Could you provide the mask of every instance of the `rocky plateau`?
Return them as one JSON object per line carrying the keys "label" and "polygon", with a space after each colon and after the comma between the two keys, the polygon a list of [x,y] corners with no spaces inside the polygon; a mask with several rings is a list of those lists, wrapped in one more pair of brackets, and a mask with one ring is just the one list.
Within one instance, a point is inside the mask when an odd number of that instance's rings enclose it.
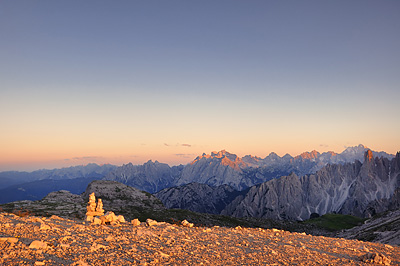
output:
{"label": "rocky plateau", "polygon": [[236,227],[232,228],[215,226],[211,227],[191,227],[186,225],[152,221],[137,223],[121,223],[114,225],[95,225],[81,220],[61,218],[57,216],[43,217],[27,216],[23,217],[7,213],[0,213],[0,265],[78,265],[82,266],[93,265],[380,265],[400,265],[400,247],[384,244],[308,235],[304,233],[293,233],[276,229],[248,228]]}

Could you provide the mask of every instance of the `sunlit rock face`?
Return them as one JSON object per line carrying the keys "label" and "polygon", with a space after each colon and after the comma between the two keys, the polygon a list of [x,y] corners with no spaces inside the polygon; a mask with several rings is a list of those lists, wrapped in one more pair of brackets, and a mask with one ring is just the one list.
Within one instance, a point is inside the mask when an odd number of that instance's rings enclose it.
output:
{"label": "sunlit rock face", "polygon": [[358,161],[354,163],[331,165],[326,166],[314,174],[298,177],[294,174],[269,181],[251,188],[244,198],[233,201],[222,213],[239,217],[254,217],[303,220],[308,219],[312,213],[323,214],[333,212],[349,214],[367,218],[379,210],[386,210],[390,204],[396,204],[395,190],[400,186],[400,154],[391,160],[384,158],[373,158],[371,151],[366,151],[363,164]]}
{"label": "sunlit rock face", "polygon": [[183,169],[181,177],[177,182],[177,185],[181,185],[195,182],[216,186],[224,184],[233,185],[236,189],[242,180],[241,169],[248,166],[236,156],[225,151],[217,152],[214,152],[210,155],[203,155],[198,157],[190,164]]}
{"label": "sunlit rock face", "polygon": [[[348,162],[352,163],[356,160],[362,160],[363,154],[368,148],[362,145],[354,147],[350,147],[341,153],[328,152],[320,153],[316,151],[306,152],[294,157],[287,154],[281,157],[275,153],[271,153],[264,158],[248,155],[241,158],[238,155],[230,153],[224,150],[199,156],[189,164],[171,167],[162,163],[149,161],[142,165],[134,165],[130,163],[117,168],[106,175],[104,179],[117,181],[150,193],[155,193],[165,188],[193,183],[200,183],[212,186],[228,185],[237,190],[243,190],[250,187],[267,181],[294,173],[299,176],[314,173],[323,167],[328,164],[343,164]],[[381,152],[373,152],[374,156],[392,158],[392,155]]]}
{"label": "sunlit rock face", "polygon": [[218,214],[236,197],[242,193],[227,185],[223,185],[216,187],[212,187],[206,184],[195,183],[191,183],[186,185],[164,189],[154,195],[159,198],[167,208],[174,208],[185,209],[197,212],[206,213]]}
{"label": "sunlit rock face", "polygon": [[[305,152],[298,156],[294,157],[287,155],[281,157],[274,153],[269,154],[266,158],[261,158],[248,155],[241,158],[224,150],[217,152],[212,152],[211,155],[204,154],[198,157],[184,168],[180,177],[175,184],[180,185],[188,184],[193,182],[207,184],[213,186],[217,186],[225,184],[232,186],[235,190],[242,190],[247,188],[270,180],[276,178],[294,173],[299,176],[315,173],[328,164],[339,164],[352,163],[356,160],[362,161],[364,153],[369,150],[366,146],[361,145],[354,147],[350,147],[341,153],[328,152],[320,153],[316,151]],[[387,158],[391,159],[394,156],[383,152],[371,152],[375,156]]]}

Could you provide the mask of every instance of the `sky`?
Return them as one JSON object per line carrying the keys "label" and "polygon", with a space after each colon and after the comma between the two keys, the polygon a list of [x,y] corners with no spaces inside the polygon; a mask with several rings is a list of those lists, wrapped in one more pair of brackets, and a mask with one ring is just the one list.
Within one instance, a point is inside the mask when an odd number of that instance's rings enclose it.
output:
{"label": "sky", "polygon": [[288,153],[294,156],[311,150],[342,152],[346,147],[363,144],[374,150],[395,154],[400,148],[400,115],[399,111],[400,85],[400,1],[341,0],[321,1],[245,1],[241,0],[165,1],[103,1],[1,0],[0,8],[0,171],[54,168],[91,163],[141,164],[151,159],[172,165],[188,163],[199,155],[224,149],[240,156],[249,154],[265,158],[272,151],[281,156]]}

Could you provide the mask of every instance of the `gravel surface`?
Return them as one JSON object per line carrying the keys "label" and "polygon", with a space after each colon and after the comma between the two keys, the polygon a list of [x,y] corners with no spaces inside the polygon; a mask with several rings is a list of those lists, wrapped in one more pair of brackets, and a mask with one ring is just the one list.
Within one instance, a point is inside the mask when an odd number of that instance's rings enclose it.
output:
{"label": "gravel surface", "polygon": [[275,229],[212,227],[187,227],[180,225],[161,222],[149,226],[144,221],[138,226],[128,223],[116,225],[94,225],[76,220],[70,220],[54,216],[47,218],[31,216],[22,217],[7,213],[0,213],[0,265],[371,265],[375,263],[389,265],[400,265],[400,247],[359,241],[308,235],[304,233],[293,233]]}

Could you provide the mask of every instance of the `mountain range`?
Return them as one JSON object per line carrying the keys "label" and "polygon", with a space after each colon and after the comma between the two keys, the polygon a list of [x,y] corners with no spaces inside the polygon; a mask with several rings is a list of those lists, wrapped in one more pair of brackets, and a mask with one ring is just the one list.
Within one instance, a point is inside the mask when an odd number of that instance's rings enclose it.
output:
{"label": "mountain range", "polygon": [[[57,189],[63,189],[70,190],[74,193],[82,193],[89,182],[95,179],[101,179],[117,181],[150,193],[155,193],[167,188],[186,185],[192,183],[205,184],[211,187],[227,185],[237,192],[261,183],[293,173],[299,176],[314,173],[328,164],[342,164],[362,160],[364,152],[369,149],[362,145],[348,147],[341,153],[328,152],[320,153],[316,151],[306,152],[294,157],[288,154],[281,157],[272,152],[264,158],[247,155],[241,158],[236,155],[223,150],[219,152],[213,152],[209,155],[205,154],[199,156],[187,165],[172,166],[156,161],[149,161],[142,165],[125,164],[119,167],[107,164],[100,166],[96,164],[49,170],[39,170],[32,172],[0,172],[0,203],[4,203],[17,200],[36,200]],[[373,151],[373,156],[391,159],[395,155]],[[74,178],[76,182],[65,182]]]}
{"label": "mountain range", "polygon": [[[32,178],[25,174],[26,180],[37,179],[34,181],[10,186],[0,190],[0,203],[30,196],[33,201],[17,201],[0,205],[5,210],[15,211],[26,209],[45,215],[62,212],[67,216],[82,217],[85,203],[90,193],[95,192],[102,198],[105,204],[129,217],[163,217],[173,221],[178,217],[189,214],[200,223],[205,223],[211,217],[217,221],[227,220],[235,223],[239,221],[278,221],[295,223],[330,213],[344,214],[367,218],[374,217],[369,225],[343,233],[343,237],[366,239],[396,243],[392,238],[388,238],[389,231],[398,228],[400,201],[400,153],[393,155],[382,152],[374,152],[363,146],[359,146],[345,149],[341,154],[310,152],[295,157],[272,154],[263,159],[251,156],[239,157],[226,151],[214,152],[209,155],[204,154],[185,166],[181,165],[171,167],[163,163],[149,161],[142,165],[127,164],[120,167],[91,165],[61,169],[35,171]],[[49,190],[61,190],[49,193],[42,200],[38,200]],[[74,178],[74,173],[85,177]],[[153,195],[142,190],[152,191]],[[66,187],[74,193],[64,190]],[[381,224],[379,218],[383,216]]]}
{"label": "mountain range", "polygon": [[0,172],[0,189],[19,184],[41,180],[49,179],[56,180],[70,179],[81,178],[102,178],[107,173],[117,168],[118,167],[110,164],[99,165],[92,163],[85,166],[81,165],[58,169],[43,169],[30,172],[10,171]]}
{"label": "mountain range", "polygon": [[397,153],[396,157],[390,160],[382,157],[373,157],[372,151],[365,152],[364,162],[357,161],[353,163],[328,165],[315,173],[299,177],[294,173],[251,187],[246,196],[239,196],[226,207],[221,213],[227,215],[238,217],[254,217],[278,219],[304,220],[310,218],[311,214],[322,215],[328,213],[348,214],[361,217],[370,217],[379,212],[388,210],[390,205],[397,206],[400,187],[400,153]]}
{"label": "mountain range", "polygon": [[[243,190],[254,185],[262,183],[269,180],[294,173],[299,176],[314,173],[323,167],[328,164],[340,164],[351,163],[357,160],[363,161],[364,153],[369,149],[362,145],[354,147],[349,147],[339,154],[332,152],[319,153],[318,151],[306,152],[294,157],[287,154],[281,157],[274,153],[269,154],[265,159],[248,155],[241,158],[236,155],[223,150],[218,152],[213,152],[209,155],[205,154],[199,156],[190,163],[184,166],[183,165],[171,167],[163,163],[149,161],[141,166],[135,166],[131,164],[124,165],[118,168],[106,175],[105,179],[121,182],[149,192],[154,193],[166,188],[193,183],[205,184],[212,186],[228,185],[237,190]],[[373,151],[373,156],[391,159],[395,156],[384,152],[377,152]]]}

